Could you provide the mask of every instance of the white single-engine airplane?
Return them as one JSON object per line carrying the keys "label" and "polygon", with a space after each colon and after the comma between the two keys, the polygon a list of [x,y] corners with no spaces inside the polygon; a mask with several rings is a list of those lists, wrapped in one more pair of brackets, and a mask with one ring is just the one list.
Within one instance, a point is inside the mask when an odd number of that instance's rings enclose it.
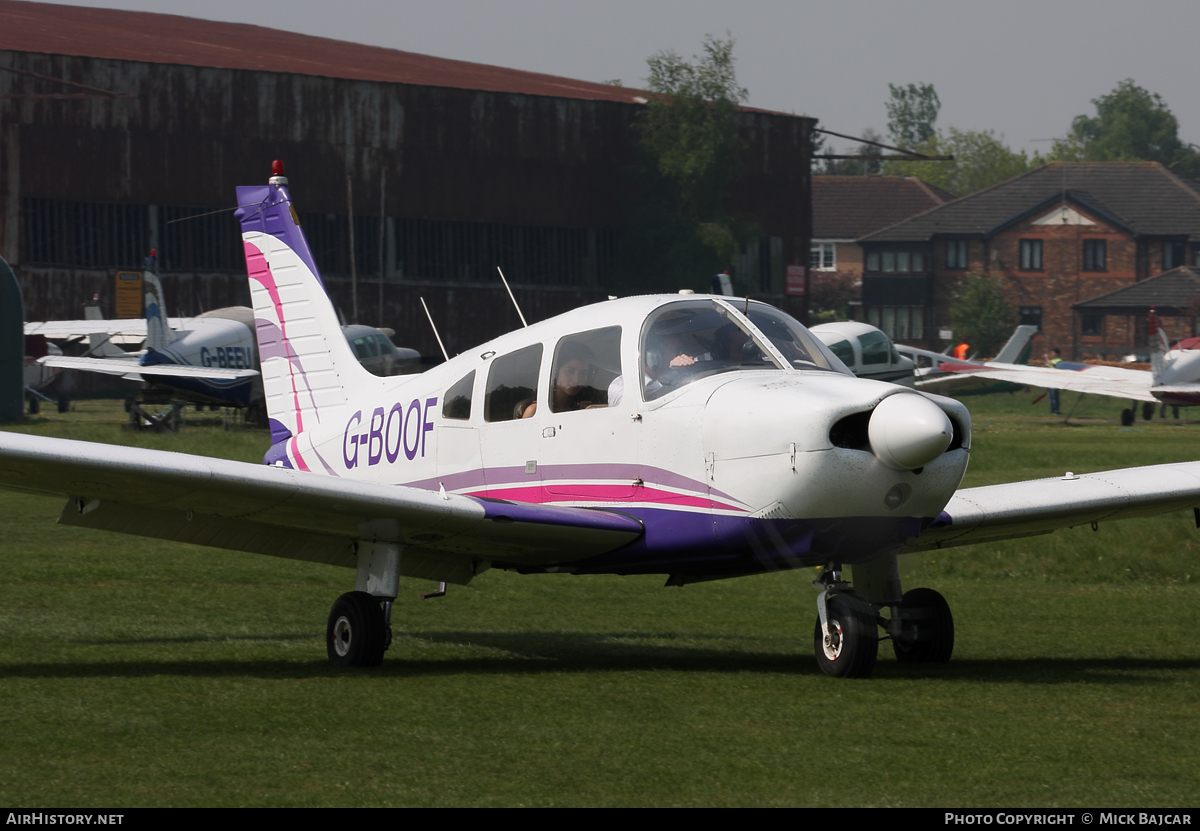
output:
{"label": "white single-engine airplane", "polygon": [[390,615],[401,575],[464,584],[491,567],[526,573],[666,574],[668,586],[820,565],[814,647],[819,668],[834,676],[867,676],[875,664],[881,627],[903,662],[944,662],[950,659],[955,632],[947,602],[930,588],[903,592],[896,560],[901,553],[1046,533],[1057,528],[1200,506],[1200,463],[1157,466],[960,490],[971,447],[970,415],[959,402],[856,376],[800,324],[771,306],[745,299],[680,295],[631,297],[587,306],[502,336],[418,375],[378,378],[363,369],[346,343],[290,204],[286,179],[275,175],[267,186],[237,189],[272,441],[262,465],[0,432],[0,487],[67,496],[62,523],[355,568],[355,590],[336,599],[327,621],[327,651],[333,665],[377,666],[390,642]]}

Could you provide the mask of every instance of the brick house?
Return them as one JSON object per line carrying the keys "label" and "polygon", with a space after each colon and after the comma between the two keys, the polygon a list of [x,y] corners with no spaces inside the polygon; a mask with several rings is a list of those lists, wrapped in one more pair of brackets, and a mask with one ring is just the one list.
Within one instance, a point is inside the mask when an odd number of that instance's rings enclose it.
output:
{"label": "brick house", "polygon": [[863,268],[863,255],[857,239],[954,199],[953,195],[913,177],[872,175],[868,176],[814,175],[812,179],[813,229],[810,266],[811,299],[810,308],[815,312],[821,305],[828,309],[849,302],[853,310],[861,309],[861,284]]}
{"label": "brick house", "polygon": [[1103,358],[1121,355],[1131,351],[1129,342],[1111,343],[1106,333],[1117,328],[1106,319],[1112,317],[1121,318],[1126,330],[1134,334],[1133,351],[1140,352],[1148,345],[1146,323],[1149,311],[1153,308],[1172,343],[1197,334],[1197,323],[1200,312],[1200,268],[1193,266],[1179,266],[1156,276],[1074,305],[1082,348]]}
{"label": "brick house", "polygon": [[1009,301],[1019,310],[1020,322],[1040,326],[1034,353],[1057,347],[1075,360],[1131,350],[1144,336],[1144,323],[1117,316],[1086,318],[1072,314],[1072,306],[1182,265],[1195,265],[1200,241],[1200,184],[1153,162],[1110,162],[1106,163],[1052,163],[972,195],[936,207],[859,240],[864,250],[863,299],[867,319],[903,343],[939,349],[946,344],[938,332],[951,327],[950,309],[957,284],[966,276],[988,271],[1002,277]]}

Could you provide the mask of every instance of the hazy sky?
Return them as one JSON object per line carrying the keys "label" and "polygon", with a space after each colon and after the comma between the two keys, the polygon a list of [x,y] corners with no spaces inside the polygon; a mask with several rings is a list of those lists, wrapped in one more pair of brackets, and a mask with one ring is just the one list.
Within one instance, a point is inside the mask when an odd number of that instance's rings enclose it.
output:
{"label": "hazy sky", "polygon": [[978,0],[840,0],[833,2],[762,0],[610,0],[583,3],[576,0],[267,0],[205,0],[76,0],[75,5],[154,11],[270,26],[315,35],[595,81],[619,79],[629,87],[644,83],[647,56],[670,48],[688,57],[700,51],[705,34],[734,36],[738,79],[749,90],[751,106],[815,116],[830,130],[857,135],[868,126],[886,134],[888,83],[933,82],[943,105],[937,126],[994,130],[1015,148],[1048,150],[1050,144],[1033,141],[1063,135],[1076,114],[1095,114],[1090,100],[1110,91],[1125,77],[1161,95],[1180,122],[1180,138],[1200,144],[1200,98],[1195,87],[1200,54],[1200,3],[1195,0]]}

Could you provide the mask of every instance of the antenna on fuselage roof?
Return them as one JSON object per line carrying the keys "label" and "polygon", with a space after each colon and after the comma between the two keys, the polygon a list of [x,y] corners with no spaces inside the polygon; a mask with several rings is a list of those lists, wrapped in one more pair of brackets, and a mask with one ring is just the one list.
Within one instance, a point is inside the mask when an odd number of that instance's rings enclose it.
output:
{"label": "antenna on fuselage roof", "polygon": [[449,361],[449,357],[437,329],[430,312],[422,296],[420,300],[440,348],[446,361]]}
{"label": "antenna on fuselage roof", "polygon": [[524,327],[528,327],[526,320],[501,269],[497,265],[497,270],[511,299]]}

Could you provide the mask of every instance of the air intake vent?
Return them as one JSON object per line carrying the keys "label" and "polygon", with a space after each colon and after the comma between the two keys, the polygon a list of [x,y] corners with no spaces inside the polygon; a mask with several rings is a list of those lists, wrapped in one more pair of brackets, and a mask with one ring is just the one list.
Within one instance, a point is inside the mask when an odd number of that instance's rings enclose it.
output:
{"label": "air intake vent", "polygon": [[871,416],[871,410],[846,416],[834,424],[829,433],[830,442],[836,447],[866,451],[871,452],[868,430]]}

